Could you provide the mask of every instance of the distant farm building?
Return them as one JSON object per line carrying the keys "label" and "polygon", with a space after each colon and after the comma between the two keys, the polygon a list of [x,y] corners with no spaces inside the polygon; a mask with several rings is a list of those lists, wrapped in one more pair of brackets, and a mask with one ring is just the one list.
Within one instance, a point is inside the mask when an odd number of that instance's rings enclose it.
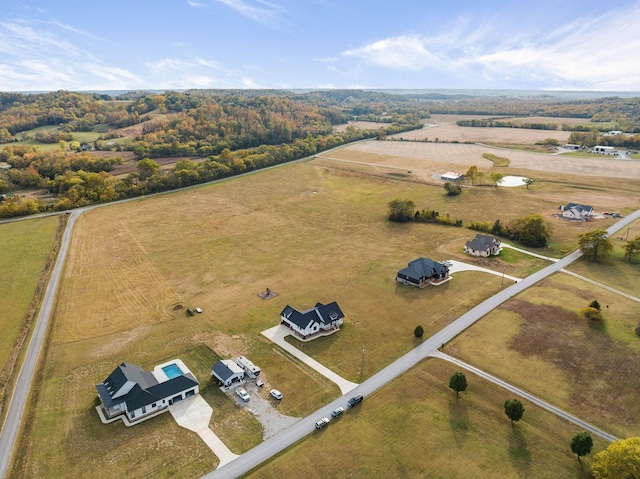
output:
{"label": "distant farm building", "polygon": [[562,213],[562,217],[566,219],[576,220],[581,221],[586,221],[592,218],[595,214],[593,209],[591,206],[572,203],[566,205],[557,207]]}
{"label": "distant farm building", "polygon": [[467,242],[464,247],[464,252],[473,256],[478,256],[487,257],[491,255],[499,255],[501,247],[501,242],[500,240],[489,235],[477,234],[473,240]]}
{"label": "distant farm building", "polygon": [[581,146],[577,144],[566,144],[562,146],[564,147],[563,148],[567,150],[580,150],[581,148]]}
{"label": "distant farm building", "polygon": [[433,260],[421,257],[408,263],[407,267],[397,272],[396,281],[405,284],[420,287],[424,287],[430,284],[442,282],[449,278],[449,269],[445,264],[433,261]]}
{"label": "distant farm building", "polygon": [[617,130],[613,130],[604,134],[604,136],[618,136],[622,134],[624,132]]}
{"label": "distant farm building", "polygon": [[440,178],[444,181],[453,182],[464,181],[464,174],[457,173],[451,172],[447,172],[443,174],[442,174]]}
{"label": "distant farm building", "polygon": [[608,155],[617,155],[618,153],[615,147],[609,146],[602,146],[598,145],[593,147],[590,151],[592,153]]}
{"label": "distant farm building", "polygon": [[309,339],[317,336],[326,335],[338,331],[343,322],[344,314],[338,305],[335,301],[326,305],[319,302],[312,308],[301,312],[288,305],[283,310],[280,315],[282,324],[288,327],[297,335],[304,339]]}

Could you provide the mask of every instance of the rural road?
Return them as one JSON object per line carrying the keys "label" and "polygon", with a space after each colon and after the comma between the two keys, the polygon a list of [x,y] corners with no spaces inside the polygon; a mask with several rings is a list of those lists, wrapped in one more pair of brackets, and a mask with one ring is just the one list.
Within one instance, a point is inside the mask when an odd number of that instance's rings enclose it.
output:
{"label": "rural road", "polygon": [[[0,477],[5,477],[26,404],[31,383],[55,303],[58,286],[64,265],[74,224],[79,216],[90,209],[114,204],[110,203],[86,207],[72,211],[62,238],[58,255],[43,300],[32,337],[29,343],[24,362],[18,374],[16,386],[8,407],[7,418],[0,434]],[[546,277],[567,266],[582,255],[577,251],[568,256],[516,283],[478,305],[415,348],[358,386],[353,392],[369,395],[421,361],[443,344],[451,340],[487,313],[512,297]],[[279,434],[265,441],[233,461],[204,476],[206,478],[236,477],[247,472],[304,437],[314,430],[314,424],[318,417],[328,416],[333,409],[339,405],[345,406],[346,397],[342,396]],[[610,227],[608,231],[610,236],[640,217],[640,209]],[[139,201],[139,197],[120,201]]]}
{"label": "rural road", "polygon": [[[346,406],[348,397],[359,393],[368,396],[434,353],[441,346],[454,338],[492,310],[527,288],[566,267],[583,254],[578,250],[499,292],[473,308],[413,349],[362,383],[347,396],[342,396],[303,419],[284,431],[260,444],[229,463],[203,476],[203,479],[229,478],[241,476],[311,433],[321,434],[325,431],[315,432],[315,421],[323,417],[329,417],[331,411],[338,406]],[[640,217],[640,209],[607,229],[610,236]]]}

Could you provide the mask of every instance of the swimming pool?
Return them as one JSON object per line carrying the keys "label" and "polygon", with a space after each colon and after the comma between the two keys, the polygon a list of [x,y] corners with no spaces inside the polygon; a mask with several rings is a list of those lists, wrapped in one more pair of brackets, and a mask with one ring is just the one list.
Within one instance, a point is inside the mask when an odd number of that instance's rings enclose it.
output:
{"label": "swimming pool", "polygon": [[170,379],[183,375],[183,374],[182,370],[178,367],[178,365],[174,363],[164,367],[162,367],[163,372],[164,372],[169,379]]}

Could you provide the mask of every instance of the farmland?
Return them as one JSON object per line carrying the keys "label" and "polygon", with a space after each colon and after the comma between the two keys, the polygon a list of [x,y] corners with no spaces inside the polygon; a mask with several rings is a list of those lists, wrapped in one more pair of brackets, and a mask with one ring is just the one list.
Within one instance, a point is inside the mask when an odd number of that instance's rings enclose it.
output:
{"label": "farmland", "polygon": [[[533,212],[541,213],[552,225],[551,249],[543,252],[559,257],[576,248],[578,236],[590,226],[551,218],[558,205],[569,201],[589,203],[598,209],[630,211],[636,207],[639,192],[635,162],[626,162],[624,175],[615,161],[570,159],[473,145],[385,141],[359,143],[307,161],[216,184],[90,211],[77,222],[47,349],[41,387],[31,407],[28,430],[16,465],[15,474],[82,477],[108,468],[115,475],[132,474],[124,455],[135,459],[136,477],[195,477],[214,468],[217,462],[198,437],[178,427],[168,414],[128,429],[121,424],[101,425],[93,407],[97,404],[94,386],[124,360],[147,368],[174,357],[182,357],[201,382],[205,399],[224,412],[210,426],[238,455],[261,441],[261,428],[252,416],[234,406],[208,379],[208,368],[218,359],[245,354],[262,368],[268,381],[286,394],[280,408],[286,413],[300,418],[340,395],[337,387],[279,350],[258,333],[278,323],[278,314],[286,304],[303,309],[321,301],[338,301],[346,315],[346,324],[338,334],[299,346],[314,357],[353,382],[368,377],[416,345],[412,333],[417,324],[423,325],[428,336],[504,286],[499,277],[464,271],[442,286],[416,290],[395,283],[395,272],[420,255],[440,260],[452,257],[474,263],[460,253],[463,243],[473,235],[469,230],[435,225],[389,223],[386,219],[387,202],[398,197],[413,200],[419,208],[431,208],[465,221],[508,221]],[[497,466],[505,477],[584,477],[565,446],[576,429],[531,406],[514,433],[500,408],[505,392],[475,378],[461,406],[453,402],[446,384],[451,367],[430,359],[372,397],[357,414],[343,416],[339,423],[295,446],[253,476],[266,477],[300,466],[300,452],[311,458],[318,447],[330,458],[314,477],[329,477],[345,466],[372,477],[380,470],[419,475],[426,461],[442,476],[489,477]],[[597,388],[604,397],[621,386],[615,358],[637,355],[638,348],[628,328],[637,318],[632,302],[621,301],[563,275],[535,287],[506,304],[447,346],[445,351],[533,391],[549,401],[597,423],[604,409],[596,401],[576,410],[572,400]],[[466,187],[460,197],[448,198],[433,176],[444,171],[465,171],[472,164],[489,171],[493,164],[481,156],[488,152],[510,158],[509,173],[531,176],[537,181],[531,188]],[[509,259],[475,260],[479,264],[520,278],[542,267],[544,262],[515,253]],[[601,330],[592,329],[572,312],[593,296],[617,306]],[[557,353],[607,345],[596,370],[583,370],[573,393],[571,371],[565,364],[578,359]],[[619,407],[607,409],[606,426],[622,436],[638,426],[625,412],[638,392],[630,382]],[[526,311],[537,311],[534,318],[556,317],[570,324],[552,352],[546,348],[547,332],[562,329],[559,324],[528,321]],[[377,445],[361,437],[385,437],[385,452],[368,469],[352,457],[369,457]],[[426,438],[417,450],[399,451],[407,434]],[[617,266],[628,284],[637,284],[637,265]],[[464,464],[431,456],[456,457],[462,448],[473,452]],[[205,313],[189,319],[183,311],[192,305],[202,307]],[[591,264],[581,262],[574,270],[586,276],[594,274]],[[256,295],[268,287],[279,295],[266,302]],[[604,371],[611,378],[602,382],[595,373]],[[603,228],[616,220],[608,219],[597,222]],[[105,444],[120,445],[104,454]],[[428,452],[437,440],[442,446]]]}

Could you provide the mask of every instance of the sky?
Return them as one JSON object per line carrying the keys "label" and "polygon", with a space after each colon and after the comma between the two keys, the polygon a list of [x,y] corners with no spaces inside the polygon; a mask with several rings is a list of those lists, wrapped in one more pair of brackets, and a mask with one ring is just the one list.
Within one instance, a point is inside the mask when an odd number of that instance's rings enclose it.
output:
{"label": "sky", "polygon": [[446,0],[103,0],[0,0],[0,91],[83,91],[210,88],[279,89],[482,89],[612,91],[640,92],[640,0],[597,1],[593,0]]}

